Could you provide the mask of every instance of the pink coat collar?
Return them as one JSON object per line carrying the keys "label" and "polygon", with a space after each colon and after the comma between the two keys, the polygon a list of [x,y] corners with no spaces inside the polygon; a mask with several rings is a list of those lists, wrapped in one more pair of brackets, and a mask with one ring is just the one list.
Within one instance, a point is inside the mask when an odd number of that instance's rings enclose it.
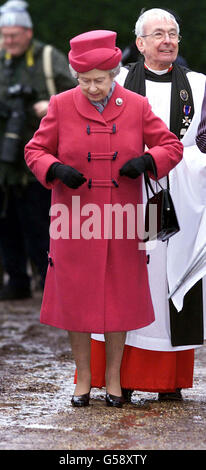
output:
{"label": "pink coat collar", "polygon": [[88,119],[96,121],[106,125],[107,121],[111,121],[119,116],[123,111],[125,107],[126,103],[126,94],[124,88],[117,83],[115,89],[108,103],[103,112],[104,113],[100,113],[89,101],[83,94],[79,86],[76,87],[73,91],[73,95],[75,107],[76,107],[78,112],[83,116]]}

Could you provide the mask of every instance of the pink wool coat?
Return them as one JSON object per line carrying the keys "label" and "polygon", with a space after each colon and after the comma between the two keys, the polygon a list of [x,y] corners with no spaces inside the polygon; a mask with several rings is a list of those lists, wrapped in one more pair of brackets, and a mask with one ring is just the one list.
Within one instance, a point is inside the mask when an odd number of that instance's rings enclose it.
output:
{"label": "pink wool coat", "polygon": [[[52,97],[47,115],[42,121],[39,129],[26,147],[25,154],[27,165],[45,187],[52,189],[52,206],[51,227],[59,224],[60,238],[51,231],[49,261],[41,312],[41,322],[71,331],[91,332],[126,331],[143,327],[154,321],[154,313],[149,290],[145,250],[139,249],[138,233],[130,219],[128,234],[128,213],[124,212],[123,236],[116,220],[112,219],[112,231],[104,211],[111,205],[120,209],[129,203],[137,219],[136,209],[142,200],[142,178],[133,179],[119,175],[119,170],[128,159],[142,155],[146,144],[155,161],[159,178],[164,176],[182,159],[182,145],[161,120],[153,114],[147,99],[123,88],[117,83],[114,92],[101,115],[82,93],[79,87]],[[83,173],[88,181],[75,190],[69,188],[57,179],[47,184],[46,177],[49,167],[54,161],[70,165]]]}

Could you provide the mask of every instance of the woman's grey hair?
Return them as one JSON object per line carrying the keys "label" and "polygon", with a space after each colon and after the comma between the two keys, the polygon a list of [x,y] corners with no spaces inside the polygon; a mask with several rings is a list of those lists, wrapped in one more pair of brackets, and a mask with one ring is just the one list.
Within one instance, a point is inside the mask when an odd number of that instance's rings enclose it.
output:
{"label": "woman's grey hair", "polygon": [[169,21],[173,20],[175,24],[177,31],[178,35],[180,29],[178,24],[173,14],[165,10],[157,8],[155,8],[146,11],[140,15],[135,25],[135,31],[136,37],[139,37],[144,35],[144,28],[147,21],[155,17],[162,20],[163,19]]}
{"label": "woman's grey hair", "polygon": [[[121,61],[116,67],[110,70],[107,70],[109,73],[111,77],[112,78],[113,78],[119,74],[121,65]],[[79,73],[73,69],[73,68],[70,63],[69,65],[70,71],[73,78],[78,79]]]}

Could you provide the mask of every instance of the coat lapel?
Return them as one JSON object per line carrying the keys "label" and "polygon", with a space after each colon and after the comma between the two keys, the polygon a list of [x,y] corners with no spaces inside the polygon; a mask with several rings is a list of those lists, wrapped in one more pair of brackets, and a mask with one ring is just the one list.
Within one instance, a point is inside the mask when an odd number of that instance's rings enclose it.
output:
{"label": "coat lapel", "polygon": [[120,86],[117,82],[113,93],[103,113],[104,120],[108,122],[111,121],[115,119],[122,113],[125,108],[126,104],[126,94],[124,88]]}

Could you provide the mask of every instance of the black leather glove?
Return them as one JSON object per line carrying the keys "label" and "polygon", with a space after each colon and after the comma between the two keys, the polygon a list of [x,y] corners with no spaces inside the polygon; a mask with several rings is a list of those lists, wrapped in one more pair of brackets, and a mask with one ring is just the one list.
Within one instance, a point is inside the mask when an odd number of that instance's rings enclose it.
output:
{"label": "black leather glove", "polygon": [[49,169],[49,170],[47,174],[47,181],[51,181],[56,178],[60,179],[65,185],[71,188],[76,189],[80,186],[85,182],[86,182],[86,178],[79,171],[72,167],[71,166],[58,163],[53,163]]}
{"label": "black leather glove", "polygon": [[156,169],[156,167],[155,162],[150,154],[145,154],[142,156],[133,158],[126,162],[122,167],[119,172],[121,176],[125,175],[126,176],[135,179],[147,170],[151,171],[153,174]]}

